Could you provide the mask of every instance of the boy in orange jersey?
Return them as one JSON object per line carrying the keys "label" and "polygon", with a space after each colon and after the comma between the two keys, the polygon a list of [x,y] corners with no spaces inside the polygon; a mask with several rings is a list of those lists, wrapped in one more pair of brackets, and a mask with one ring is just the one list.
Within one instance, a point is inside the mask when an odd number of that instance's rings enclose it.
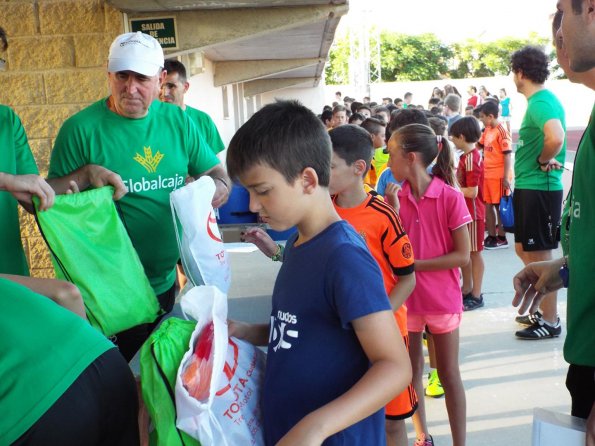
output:
{"label": "boy in orange jersey", "polygon": [[[364,178],[371,164],[373,143],[369,135],[360,127],[347,125],[329,131],[333,148],[333,154],[331,162],[331,176],[329,188],[335,208],[340,217],[350,223],[363,238],[382,272],[385,287],[406,346],[408,342],[406,318],[407,311],[403,303],[415,287],[414,261],[413,254],[409,240],[394,209],[384,202],[377,196],[366,192],[364,188]],[[386,423],[387,445],[407,445],[407,436],[404,419],[413,416],[417,406],[417,395],[411,385],[386,406]]]}
{"label": "boy in orange jersey", "polygon": [[486,205],[486,223],[488,235],[484,241],[484,246],[486,250],[508,248],[505,232],[500,221],[499,206],[501,196],[510,194],[512,174],[512,163],[511,159],[512,147],[510,134],[498,120],[498,104],[493,101],[487,101],[479,108],[479,118],[486,128],[477,144],[484,150],[484,181],[483,192]]}

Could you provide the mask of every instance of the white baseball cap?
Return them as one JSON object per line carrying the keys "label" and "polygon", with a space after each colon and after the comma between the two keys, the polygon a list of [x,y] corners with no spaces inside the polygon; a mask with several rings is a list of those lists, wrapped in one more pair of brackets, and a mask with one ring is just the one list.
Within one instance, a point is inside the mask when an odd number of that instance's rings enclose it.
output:
{"label": "white baseball cap", "polygon": [[119,35],[111,44],[108,59],[108,72],[131,71],[147,76],[155,76],[164,65],[164,58],[163,51],[158,41],[150,35],[138,31],[135,33],[127,33]]}

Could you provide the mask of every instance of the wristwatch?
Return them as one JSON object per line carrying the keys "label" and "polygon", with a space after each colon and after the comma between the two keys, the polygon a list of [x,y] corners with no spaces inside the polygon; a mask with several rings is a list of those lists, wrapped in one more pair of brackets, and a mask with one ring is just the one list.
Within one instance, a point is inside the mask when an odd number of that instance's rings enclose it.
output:
{"label": "wristwatch", "polygon": [[562,280],[562,281],[564,288],[568,288],[569,284],[569,273],[568,262],[567,257],[564,257],[564,262],[559,271],[559,275]]}

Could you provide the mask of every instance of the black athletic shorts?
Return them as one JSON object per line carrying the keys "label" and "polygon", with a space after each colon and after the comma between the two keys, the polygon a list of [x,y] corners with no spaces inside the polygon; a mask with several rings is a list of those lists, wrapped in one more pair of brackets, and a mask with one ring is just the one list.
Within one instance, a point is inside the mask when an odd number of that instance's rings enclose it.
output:
{"label": "black athletic shorts", "polygon": [[164,316],[172,310],[175,302],[175,284],[169,290],[157,296],[161,309],[164,310],[164,314],[160,316],[152,323],[142,324],[127,330],[121,332],[110,338],[118,347],[122,355],[128,362],[132,359],[148,337]]}
{"label": "black athletic shorts", "polygon": [[521,243],[524,251],[533,251],[552,250],[558,247],[558,237],[561,214],[563,191],[546,191],[523,189],[515,189],[513,197],[514,219],[514,233],[515,243]]}
{"label": "black athletic shorts", "polygon": [[566,382],[566,386],[570,393],[572,402],[571,415],[581,418],[587,419],[592,409],[595,399],[595,367],[582,366],[578,365],[570,364],[567,375]]}
{"label": "black athletic shorts", "polygon": [[11,446],[57,445],[62,446],[138,446],[140,442],[138,424],[138,395],[135,381],[130,368],[117,349],[112,348],[101,355],[85,369],[65,392],[39,419],[36,423]]}

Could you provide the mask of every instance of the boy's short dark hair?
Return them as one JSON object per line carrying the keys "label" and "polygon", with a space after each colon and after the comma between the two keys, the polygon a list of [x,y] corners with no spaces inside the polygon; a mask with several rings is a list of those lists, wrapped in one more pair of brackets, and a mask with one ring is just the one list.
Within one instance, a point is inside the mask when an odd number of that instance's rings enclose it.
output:
{"label": "boy's short dark hair", "polygon": [[466,142],[471,143],[475,143],[480,140],[481,134],[481,129],[478,121],[475,117],[471,116],[467,116],[461,118],[452,124],[449,134],[456,137],[462,136]]}
{"label": "boy's short dark hair", "polygon": [[168,74],[174,73],[178,73],[178,77],[181,82],[186,82],[187,78],[187,72],[185,67],[182,63],[175,59],[166,59],[164,62],[164,70],[166,70]]}
{"label": "boy's short dark hair", "polygon": [[352,124],[348,124],[333,129],[328,132],[331,140],[333,152],[342,159],[349,165],[360,159],[366,161],[366,172],[370,167],[373,154],[373,146],[372,139],[369,133],[361,127]]}
{"label": "boy's short dark hair", "polygon": [[430,113],[433,115],[441,115],[443,112],[443,107],[441,106],[435,106],[430,109]]}
{"label": "boy's short dark hair", "polygon": [[363,106],[363,103],[358,101],[355,101],[350,104],[350,109],[352,113],[358,112],[357,111],[361,106]]}
{"label": "boy's short dark hair", "polygon": [[444,102],[438,97],[431,97],[428,102],[429,105],[437,106],[442,104]]}
{"label": "boy's short dark hair", "polygon": [[412,93],[410,92],[406,92],[404,96],[405,99],[409,97],[412,97]]}
{"label": "boy's short dark hair", "polygon": [[544,84],[549,75],[549,58],[541,48],[528,45],[514,52],[511,57],[511,68],[514,73],[522,72],[524,77],[538,84]]}
{"label": "boy's short dark hair", "polygon": [[499,114],[499,108],[498,104],[494,101],[486,101],[479,107],[479,111],[485,115],[487,116],[491,114],[494,118],[498,118]]}
{"label": "boy's short dark hair", "polygon": [[344,111],[347,112],[347,108],[345,106],[341,105],[335,105],[337,106],[333,107],[332,112],[333,115],[338,112]]}
{"label": "boy's short dark hair", "polygon": [[416,123],[428,126],[428,119],[425,114],[422,110],[418,110],[414,108],[407,108],[403,109],[394,111],[391,115],[390,129],[392,133],[393,132],[400,127],[410,124]]}
{"label": "boy's short dark hair", "polygon": [[355,112],[357,113],[353,113],[349,118],[349,121],[347,122],[351,123],[355,121],[356,120],[358,120],[362,122],[366,119],[362,114]]}
{"label": "boy's short dark hair", "polygon": [[324,124],[326,125],[328,120],[329,121],[332,120],[333,114],[331,110],[326,109],[322,111],[321,118],[321,119]]}
{"label": "boy's short dark hair", "polygon": [[365,119],[360,126],[370,134],[377,134],[381,132],[384,133],[385,131],[386,125],[385,121],[372,117]]}
{"label": "boy's short dark hair", "polygon": [[279,101],[267,105],[257,112],[235,133],[230,142],[227,153],[227,168],[229,176],[235,180],[255,165],[265,165],[281,173],[288,184],[292,184],[305,168],[310,167],[316,171],[320,186],[328,187],[330,178],[331,144],[328,133],[321,121],[314,113],[297,101]]}
{"label": "boy's short dark hair", "polygon": [[366,104],[362,104],[357,108],[356,112],[360,112],[359,111],[364,109],[369,111],[371,114],[372,110],[371,107]]}

